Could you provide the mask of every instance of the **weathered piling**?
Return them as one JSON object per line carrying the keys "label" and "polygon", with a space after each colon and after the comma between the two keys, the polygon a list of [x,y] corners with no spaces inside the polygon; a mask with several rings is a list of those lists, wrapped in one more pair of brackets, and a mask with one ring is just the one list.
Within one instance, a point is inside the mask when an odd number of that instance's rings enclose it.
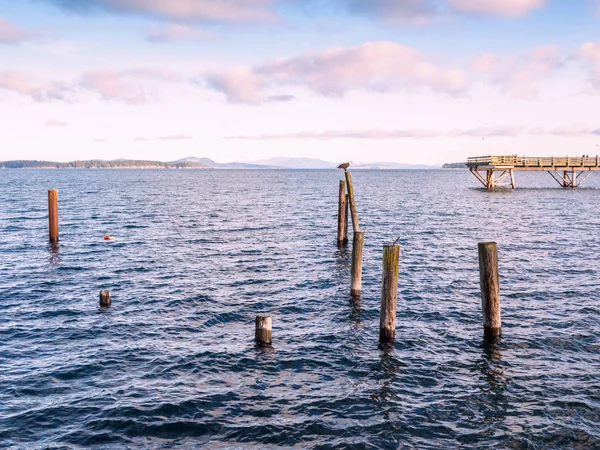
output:
{"label": "weathered piling", "polygon": [[483,316],[484,336],[487,338],[495,338],[501,336],[501,313],[499,284],[498,265],[497,244],[494,242],[478,243],[478,248],[482,305]]}
{"label": "weathered piling", "polygon": [[348,242],[347,229],[348,231],[348,208],[346,190],[346,182],[340,179],[339,186],[338,219],[338,223],[337,242],[338,246],[346,245]]}
{"label": "weathered piling", "polygon": [[353,234],[352,256],[351,269],[351,296],[355,297],[359,297],[361,294],[362,274],[363,258],[364,232],[356,231]]}
{"label": "weathered piling", "polygon": [[58,243],[59,239],[59,233],[58,210],[58,190],[48,190],[48,206],[49,228],[49,239],[50,243]]}
{"label": "weathered piling", "polygon": [[99,303],[101,307],[107,307],[111,305],[111,295],[109,291],[107,290],[104,290],[100,291],[99,299]]}
{"label": "weathered piling", "polygon": [[360,231],[356,206],[355,202],[353,186],[351,173],[345,170],[345,175],[348,193],[348,198],[349,202],[352,221],[353,231],[356,232]]}
{"label": "weathered piling", "polygon": [[400,246],[398,245],[385,245],[383,251],[383,266],[381,303],[380,322],[380,342],[384,343],[393,341],[395,336],[398,287]]}
{"label": "weathered piling", "polygon": [[271,316],[256,316],[255,327],[255,340],[258,345],[272,345],[272,320]]}

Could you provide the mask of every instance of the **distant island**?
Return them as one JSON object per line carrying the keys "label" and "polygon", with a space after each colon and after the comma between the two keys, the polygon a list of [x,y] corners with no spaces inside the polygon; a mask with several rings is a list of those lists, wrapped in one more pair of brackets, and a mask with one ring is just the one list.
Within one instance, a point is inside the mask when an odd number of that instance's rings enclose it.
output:
{"label": "distant island", "polygon": [[457,162],[453,163],[446,163],[441,167],[444,169],[466,169],[467,167],[467,163],[465,162]]}
{"label": "distant island", "polygon": [[[335,169],[339,163],[331,162],[313,158],[273,158],[251,162],[240,162],[218,163],[209,158],[187,157],[175,161],[165,162],[149,160],[132,160],[128,159],[106,160],[95,159],[91,160],[79,160],[67,162],[61,162],[38,160],[17,160],[0,162],[0,168],[13,169],[33,168],[40,169],[171,169]],[[352,164],[352,169],[359,170],[364,170],[431,169],[439,169],[439,166],[415,164],[404,164],[389,162],[366,163]]]}

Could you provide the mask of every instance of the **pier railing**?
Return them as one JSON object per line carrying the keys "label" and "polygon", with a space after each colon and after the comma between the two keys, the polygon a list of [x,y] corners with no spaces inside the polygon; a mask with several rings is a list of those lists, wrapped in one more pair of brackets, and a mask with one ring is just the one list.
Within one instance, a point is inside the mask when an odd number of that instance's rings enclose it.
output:
{"label": "pier railing", "polygon": [[507,156],[492,156],[470,157],[467,161],[467,166],[471,167],[484,166],[530,167],[546,167],[550,168],[557,167],[600,167],[600,163],[599,156],[587,157],[523,157],[515,155],[509,155]]}

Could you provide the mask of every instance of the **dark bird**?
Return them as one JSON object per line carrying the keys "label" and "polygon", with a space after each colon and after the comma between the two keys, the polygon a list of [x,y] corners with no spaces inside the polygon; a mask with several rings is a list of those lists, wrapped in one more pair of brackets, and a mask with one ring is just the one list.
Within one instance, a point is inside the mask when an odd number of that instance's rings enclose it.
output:
{"label": "dark bird", "polygon": [[350,165],[351,165],[352,161],[348,161],[350,162],[343,163],[337,166],[337,169],[343,169],[345,172]]}

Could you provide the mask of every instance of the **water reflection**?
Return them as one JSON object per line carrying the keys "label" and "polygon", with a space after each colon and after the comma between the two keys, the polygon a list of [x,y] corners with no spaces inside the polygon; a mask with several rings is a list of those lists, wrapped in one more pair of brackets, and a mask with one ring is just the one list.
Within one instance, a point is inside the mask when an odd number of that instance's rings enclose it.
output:
{"label": "water reflection", "polygon": [[381,380],[381,387],[377,392],[372,395],[373,400],[384,402],[398,400],[399,398],[393,387],[393,385],[396,380],[398,371],[403,365],[398,359],[394,357],[393,344],[380,344],[380,361],[373,369],[376,379]]}
{"label": "water reflection", "polygon": [[481,394],[480,399],[481,403],[482,421],[490,426],[485,433],[491,435],[499,431],[506,420],[509,402],[506,396],[506,390],[510,380],[503,365],[501,346],[501,340],[498,338],[492,341],[488,340],[483,340],[481,358],[478,364],[481,378],[484,382],[481,388]]}
{"label": "water reflection", "polygon": [[494,393],[500,394],[504,392],[504,388],[509,384],[510,379],[506,374],[506,370],[503,366],[502,359],[501,344],[501,340],[498,338],[494,340],[484,340],[482,344],[482,357],[479,365],[479,369],[488,386],[487,386],[486,390]]}
{"label": "water reflection", "polygon": [[361,303],[361,299],[358,297],[349,297],[349,302],[351,309],[349,319],[353,328],[359,328],[363,321],[363,312]]}
{"label": "water reflection", "polygon": [[48,246],[48,253],[49,251],[48,261],[50,265],[57,265],[61,263],[62,263],[62,258],[60,254],[60,247],[58,243],[49,243]]}

